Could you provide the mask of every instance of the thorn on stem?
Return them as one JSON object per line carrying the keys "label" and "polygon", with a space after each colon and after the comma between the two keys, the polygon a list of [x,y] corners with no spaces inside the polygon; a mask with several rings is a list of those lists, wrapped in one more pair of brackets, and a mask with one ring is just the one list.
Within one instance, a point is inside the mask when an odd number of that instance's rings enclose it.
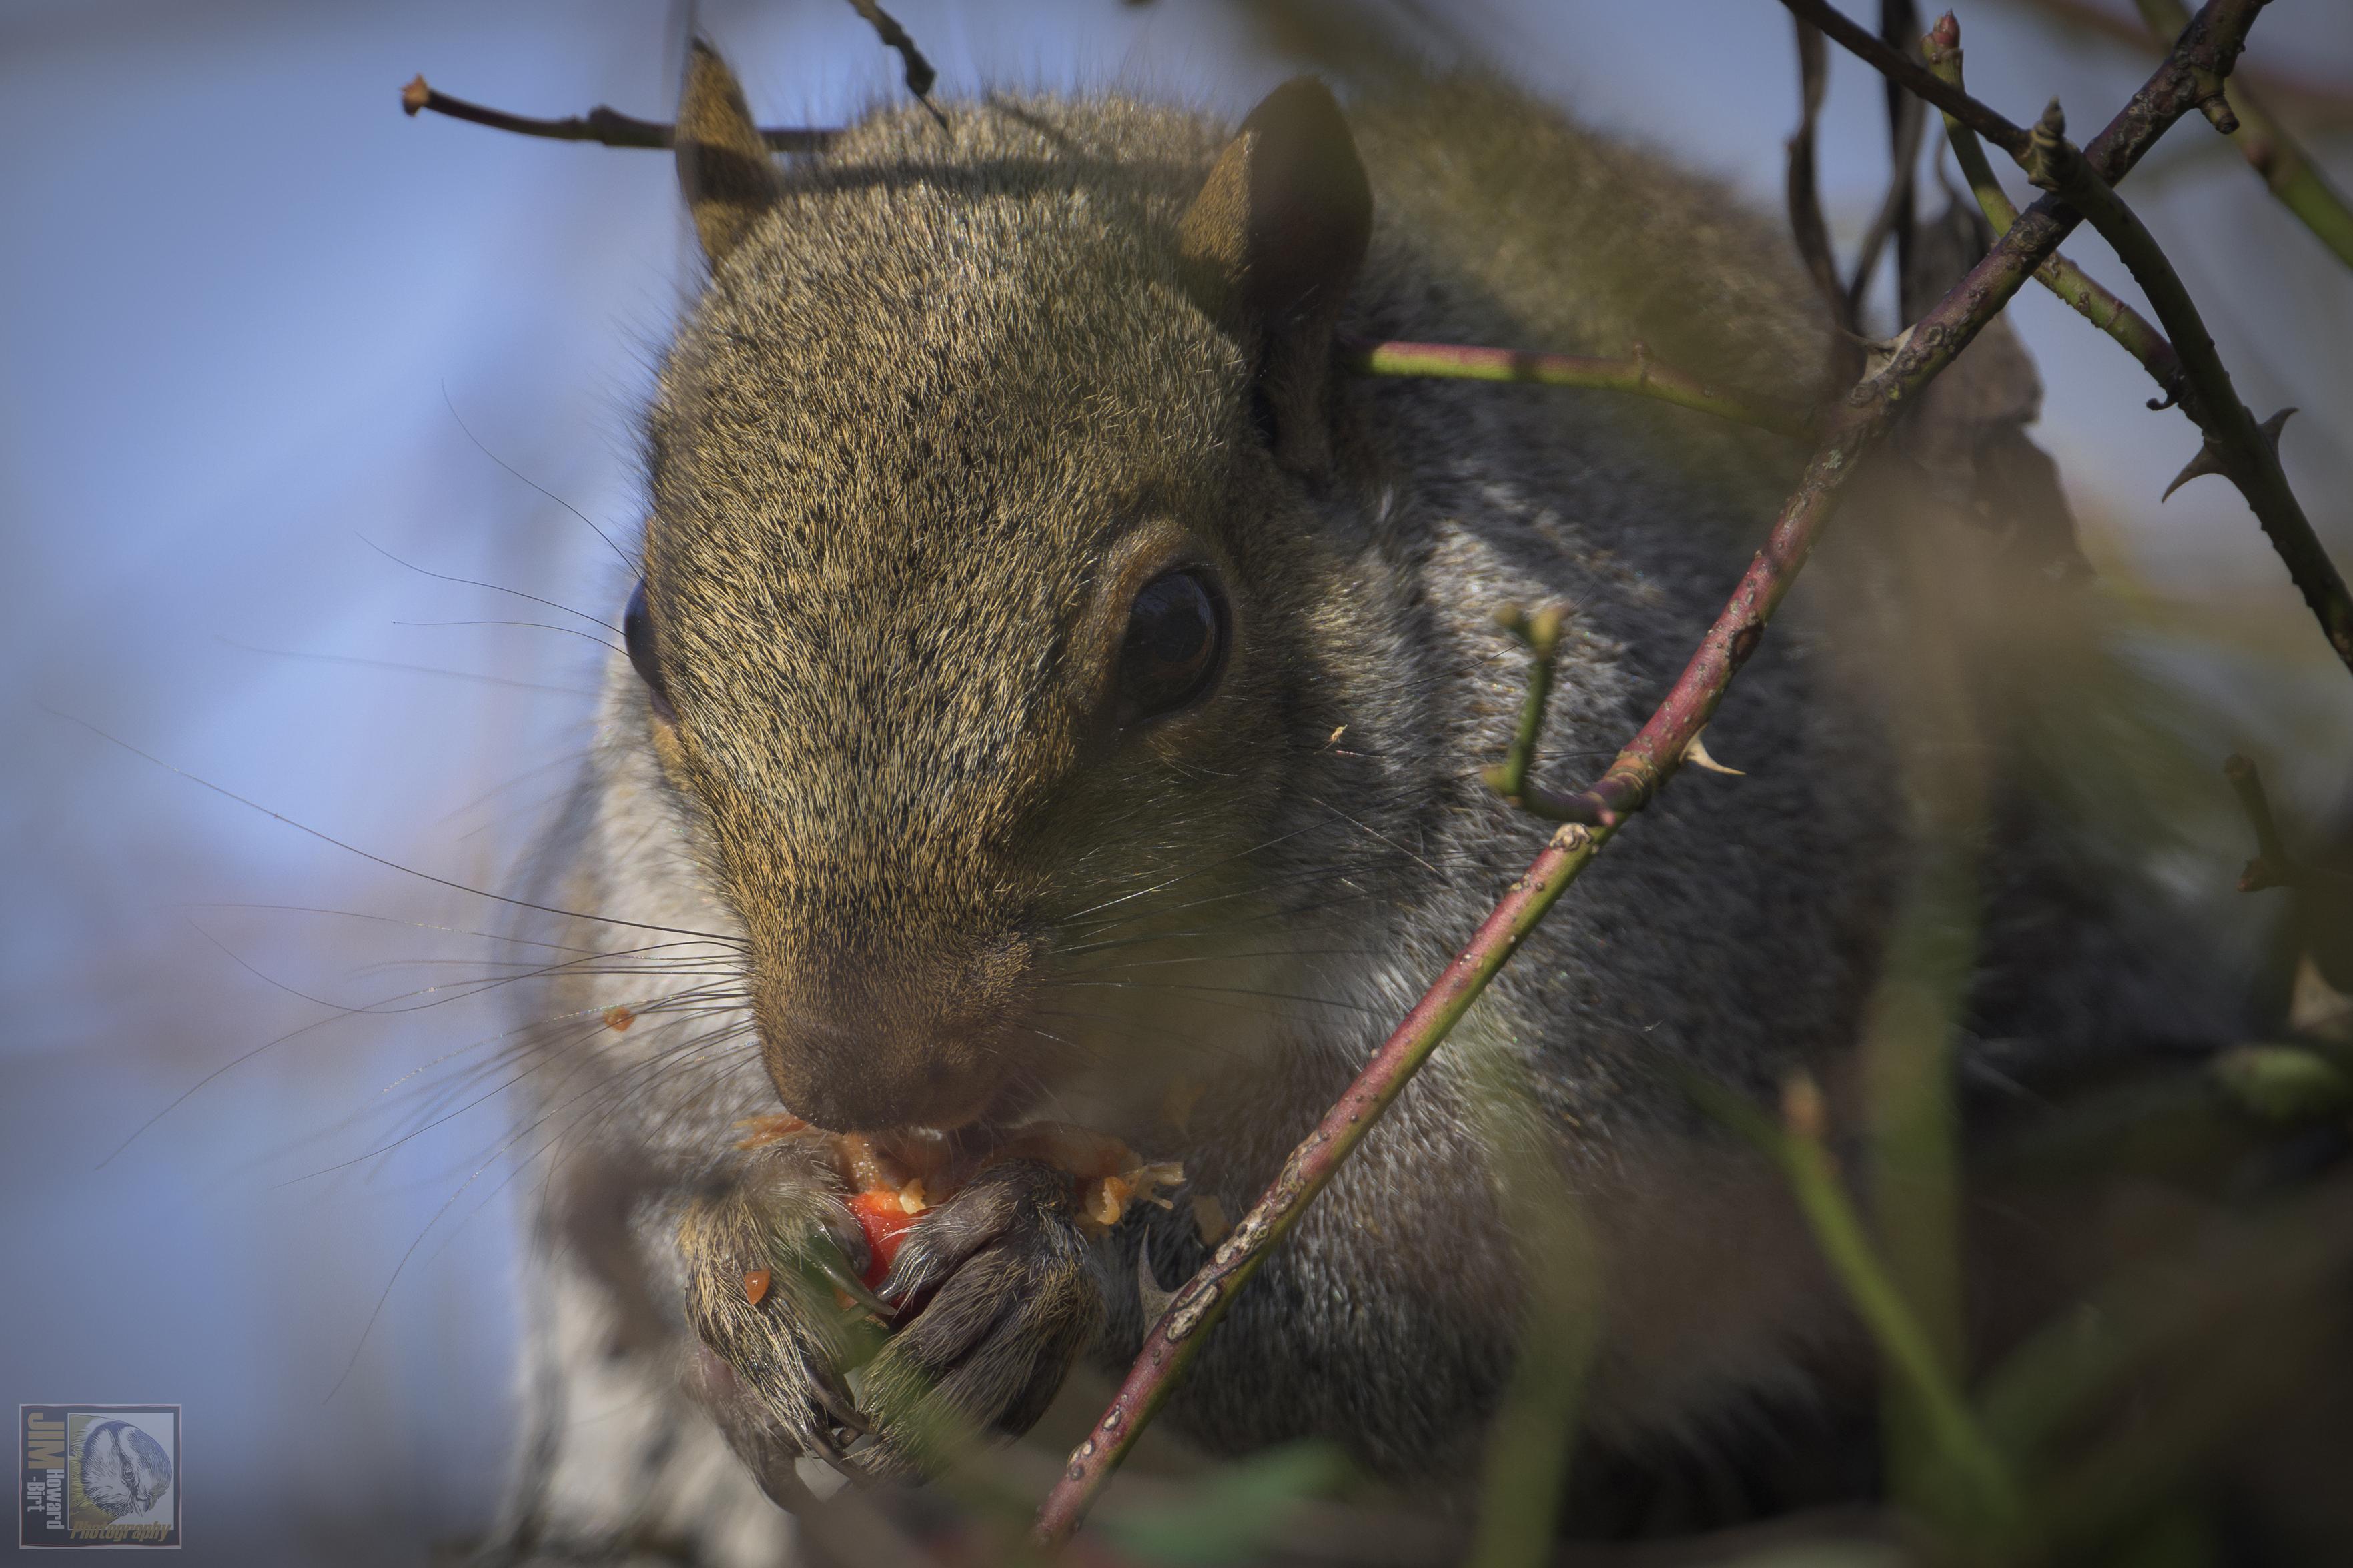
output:
{"label": "thorn on stem", "polygon": [[1909,344],[1913,334],[1913,327],[1907,326],[1892,338],[1883,340],[1863,338],[1857,338],[1864,351],[1863,382],[1869,383],[1876,380]]}
{"label": "thorn on stem", "polygon": [[2227,473],[2221,449],[2210,436],[2202,441],[2197,453],[2177,474],[2162,492],[2161,502],[2184,485],[2198,477]]}
{"label": "thorn on stem", "polygon": [[[2210,435],[2202,441],[2199,450],[2167,486],[2160,498],[2161,502],[2191,479],[2209,475],[2232,476],[2223,447]],[[2275,458],[2284,423],[2298,408],[2290,405],[2259,424],[2258,428],[2269,443]]]}
{"label": "thorn on stem", "polygon": [[1136,1282],[1143,1322],[1148,1326],[1156,1324],[1166,1313],[1176,1292],[1161,1286],[1155,1275],[1150,1260],[1148,1246],[1138,1245]]}
{"label": "thorn on stem", "polygon": [[1725,765],[1712,757],[1704,744],[1704,726],[1701,731],[1694,735],[1684,749],[1683,759],[1684,763],[1708,772],[1726,776],[1746,777],[1745,771]]}

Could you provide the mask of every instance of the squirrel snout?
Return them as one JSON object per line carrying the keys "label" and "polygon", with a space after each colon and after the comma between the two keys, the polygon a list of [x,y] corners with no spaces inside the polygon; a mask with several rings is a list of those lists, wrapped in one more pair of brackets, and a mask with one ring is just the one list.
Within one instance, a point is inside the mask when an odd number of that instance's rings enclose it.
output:
{"label": "squirrel snout", "polygon": [[771,1080],[789,1112],[829,1130],[875,1131],[911,1127],[948,1130],[980,1120],[1003,1098],[1008,1074],[987,1072],[980,1055],[957,1043],[891,1037],[891,1031],[842,1028],[805,1018],[777,1028],[762,1025],[763,1055]]}
{"label": "squirrel snout", "polygon": [[875,1131],[909,1127],[953,1129],[1006,1110],[1015,1084],[1037,1080],[1011,1047],[1018,1032],[1007,1029],[1014,997],[1007,963],[955,964],[926,984],[877,971],[812,985],[765,975],[754,986],[754,1011],[766,1071],[786,1110],[823,1128],[842,1131]]}

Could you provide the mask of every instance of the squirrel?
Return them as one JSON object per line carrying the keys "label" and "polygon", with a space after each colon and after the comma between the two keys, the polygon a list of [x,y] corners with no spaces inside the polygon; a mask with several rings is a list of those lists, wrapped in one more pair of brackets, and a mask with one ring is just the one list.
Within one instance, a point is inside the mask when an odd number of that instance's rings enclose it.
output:
{"label": "squirrel", "polygon": [[[1781,438],[1641,399],[1345,376],[1349,339],[1451,341],[1622,355],[1635,343],[1716,384],[1801,404],[1817,391],[1826,318],[1785,240],[1718,185],[1483,79],[1444,79],[1351,106],[1303,77],[1276,89],[1239,127],[1126,97],[988,97],[950,117],[881,109],[789,169],[769,155],[727,67],[698,44],[677,123],[677,163],[710,278],[662,362],[646,431],[649,516],[590,757],[545,846],[534,899],[565,951],[532,1001],[538,1134],[550,1151],[531,1353],[536,1413],[501,1539],[513,1555],[616,1532],[774,1541],[813,1457],[880,1476],[924,1468],[909,1396],[928,1388],[979,1431],[1023,1432],[1082,1357],[1123,1367],[1148,1327],[1147,1296],[1206,1258],[1208,1213],[1237,1217],[1530,856],[1546,830],[1481,782],[1511,737],[1526,673],[1499,607],[1566,607],[1539,772],[1565,783],[1607,758],[1667,689],[1797,469]],[[1639,1447],[1811,1377],[1821,1349],[1852,1334],[1791,1202],[1749,1152],[1692,1110],[1680,1073],[1765,1096],[1797,1068],[1836,1082],[1862,1028],[1915,835],[1894,765],[1894,721],[1823,601],[1802,584],[1710,735],[1747,776],[1679,783],[1581,879],[1232,1303],[1165,1419],[1219,1453],[1323,1436],[1378,1474],[1446,1478],[1474,1466],[1523,1332],[1521,1263],[1495,1194],[1497,1161],[1548,1162],[1590,1230],[1600,1339],[1581,1408],[1586,1430]],[[2024,1061],[2229,1037],[2233,982],[2141,891],[2062,881],[2009,860],[1993,875],[1968,1037]],[[799,1138],[739,1150],[739,1123],[782,1111],[837,1131],[923,1128],[974,1141],[1043,1118],[1094,1128],[1184,1169],[1187,1198],[1093,1234],[1050,1164],[997,1163],[919,1216],[877,1293],[903,1314],[853,1379],[829,1281],[868,1261],[831,1165]],[[1505,1121],[1482,1100],[1482,1062],[1518,1086]]]}

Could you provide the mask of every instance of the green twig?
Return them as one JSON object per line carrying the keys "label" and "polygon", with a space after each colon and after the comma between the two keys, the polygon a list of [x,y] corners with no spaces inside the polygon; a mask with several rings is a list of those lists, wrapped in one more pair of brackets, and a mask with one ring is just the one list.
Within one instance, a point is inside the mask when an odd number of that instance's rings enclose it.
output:
{"label": "green twig", "polygon": [[2181,405],[2205,433],[2205,447],[2188,472],[2203,471],[2202,463],[2232,479],[2245,498],[2341,661],[2353,670],[2353,598],[2288,485],[2276,453],[2276,429],[2259,420],[2236,396],[2230,376],[2186,289],[2155,240],[2112,187],[2064,138],[2064,118],[2055,100],[2035,129],[2029,156],[2030,177],[2041,188],[2055,193],[2097,229],[2111,244],[2150,300],[2181,359],[2185,376]]}
{"label": "green twig", "polygon": [[[2311,131],[2340,131],[2353,127],[2353,94],[2342,86],[2316,78],[2295,75],[2252,62],[2243,62],[2232,74],[2232,81],[2251,81],[2271,100],[2292,109],[2292,117]],[[2179,28],[2155,39],[2143,24],[2111,8],[2104,0],[2007,0],[2011,5],[2027,6],[2066,27],[2131,47],[2145,55],[2159,52],[2178,36]]]}
{"label": "green twig", "polygon": [[[1890,1280],[1919,1324],[1927,1350],[1947,1380],[1959,1382],[1968,1355],[1960,1242],[1961,1133],[1957,1098],[1957,1032],[1978,956],[1979,900],[1978,845],[1983,827],[1983,795],[1974,776],[1925,779],[1915,763],[1914,790],[1944,795],[1935,818],[1923,823],[1923,861],[1892,931],[1883,973],[1866,1013],[1862,1055],[1871,1216]],[[1898,1497],[1922,1498],[1934,1491],[1931,1474],[1918,1462],[1948,1446],[1935,1439],[1931,1415],[1908,1382],[1894,1382],[1886,1391],[1894,1477]]]}
{"label": "green twig", "polygon": [[1504,763],[1485,769],[1482,776],[1491,788],[1514,805],[1520,804],[1542,726],[1553,676],[1558,638],[1565,612],[1558,606],[1547,606],[1530,615],[1516,606],[1500,614],[1497,620],[1529,648],[1532,656],[1526,692],[1514,738]]}
{"label": "green twig", "polygon": [[[2222,86],[2235,126],[2226,132],[2247,163],[2261,174],[2271,192],[2348,266],[2353,266],[2353,209],[2242,81],[2228,79]],[[2137,0],[2141,16],[2160,41],[2168,42],[2188,26],[2189,17],[2179,0]]]}
{"label": "green twig", "polygon": [[[2055,254],[2036,274],[2036,279],[2137,358],[2158,383],[2164,395],[2151,405],[2170,405],[2179,395],[2183,368],[2172,346],[2154,326],[2066,257]],[[1996,234],[2005,232],[2018,218],[2018,210],[2004,192],[1976,133],[1949,114],[1944,117],[1949,142],[1963,175]],[[1964,85],[1963,56],[1957,20],[1948,11],[1925,38],[1925,54],[1929,70],[1957,89]]]}
{"label": "green twig", "polygon": [[1756,1144],[1778,1165],[1833,1272],[1872,1334],[1892,1375],[1905,1386],[1951,1478],[1963,1481],[1970,1502],[1957,1517],[2007,1527],[2020,1516],[2019,1490],[2007,1465],[1970,1410],[1933,1338],[1894,1284],[1874,1250],[1823,1139],[1825,1116],[1820,1091],[1810,1079],[1792,1079],[1785,1092],[1783,1122],[1778,1125],[1745,1098],[1705,1079],[1692,1078],[1687,1086],[1704,1110]]}
{"label": "green twig", "polygon": [[1540,1568],[1555,1560],[1560,1500],[1573,1460],[1577,1409],[1597,1346],[1602,1314],[1599,1261],[1579,1196],[1560,1168],[1550,1131],[1531,1109],[1542,1102],[1523,1064],[1506,1052],[1487,1050],[1473,1058],[1472,1105],[1496,1194],[1499,1216],[1514,1241],[1521,1290],[1517,1357],[1485,1442],[1478,1519],[1466,1568]]}
{"label": "green twig", "polygon": [[1658,364],[1639,342],[1629,358],[1612,359],[1446,344],[1397,342],[1349,342],[1342,343],[1342,366],[1355,374],[1376,376],[1465,379],[1611,390],[1651,397],[1793,437],[1807,437],[1811,425],[1803,413],[1788,407],[1722,392],[1688,374]]}

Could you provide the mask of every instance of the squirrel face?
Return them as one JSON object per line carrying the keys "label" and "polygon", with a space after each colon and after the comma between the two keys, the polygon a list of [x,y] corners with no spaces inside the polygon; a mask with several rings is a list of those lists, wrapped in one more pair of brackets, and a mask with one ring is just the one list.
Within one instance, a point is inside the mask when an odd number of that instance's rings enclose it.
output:
{"label": "squirrel face", "polygon": [[1181,876],[1218,887],[1278,821],[1287,759],[1339,723],[1310,678],[1331,651],[1331,605],[1304,585],[1335,580],[1331,330],[1369,235],[1369,193],[1336,107],[1313,82],[1279,89],[1220,154],[1142,168],[1054,147],[1016,112],[973,116],[954,161],[860,163],[855,141],[836,162],[788,183],[772,168],[726,68],[698,50],[680,121],[680,167],[714,276],[664,369],[650,428],[652,519],[627,640],[646,688],[649,734],[711,879],[744,923],[763,1062],[787,1108],[830,1128],[946,1127],[1018,1114],[1089,1053],[1088,1014],[1054,1001],[1056,961],[1073,920]]}

